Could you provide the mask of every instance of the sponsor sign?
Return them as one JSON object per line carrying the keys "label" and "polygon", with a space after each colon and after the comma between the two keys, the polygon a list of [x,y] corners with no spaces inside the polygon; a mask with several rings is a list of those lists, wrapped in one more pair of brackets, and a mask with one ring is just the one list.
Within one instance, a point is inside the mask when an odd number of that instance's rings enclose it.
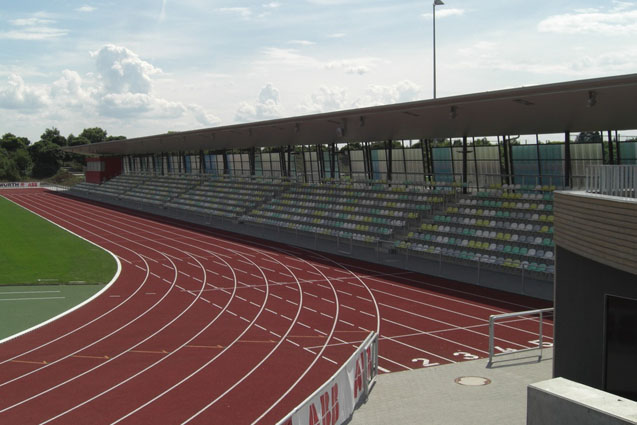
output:
{"label": "sponsor sign", "polygon": [[22,189],[37,188],[41,187],[39,182],[0,182],[0,190],[5,189]]}
{"label": "sponsor sign", "polygon": [[277,425],[339,425],[344,423],[348,420],[360,403],[364,402],[376,376],[378,360],[377,352],[377,335],[372,333],[340,369],[326,383],[281,421]]}

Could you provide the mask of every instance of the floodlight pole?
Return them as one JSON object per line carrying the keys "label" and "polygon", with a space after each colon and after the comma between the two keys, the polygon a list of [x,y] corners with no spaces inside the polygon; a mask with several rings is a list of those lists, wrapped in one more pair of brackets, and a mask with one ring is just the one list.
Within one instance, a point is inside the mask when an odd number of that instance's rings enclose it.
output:
{"label": "floodlight pole", "polygon": [[441,0],[434,0],[433,3],[433,98],[436,99],[436,40],[435,19],[435,9],[437,5],[444,5],[444,2]]}

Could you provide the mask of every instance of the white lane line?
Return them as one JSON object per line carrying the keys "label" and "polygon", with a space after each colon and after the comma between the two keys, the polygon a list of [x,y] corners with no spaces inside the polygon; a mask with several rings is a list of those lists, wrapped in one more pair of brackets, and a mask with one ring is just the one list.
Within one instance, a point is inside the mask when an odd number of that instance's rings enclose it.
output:
{"label": "white lane line", "polygon": [[[66,297],[35,297],[31,298],[14,298],[0,299],[0,301],[23,301],[42,300],[51,300],[62,299],[66,299]],[[113,295],[110,297],[120,297],[119,295],[115,296]]]}
{"label": "white lane line", "polygon": [[355,325],[349,322],[342,319],[340,319],[341,322],[353,327],[355,326]]}
{"label": "white lane line", "polygon": [[315,298],[319,298],[318,296],[309,292],[304,292],[305,295],[308,295]]}
{"label": "white lane line", "polygon": [[375,315],[361,310],[360,312],[359,310],[360,313],[371,317],[375,317]]}
{"label": "white lane line", "polygon": [[266,311],[272,314],[278,315],[278,313],[277,312],[272,310],[268,308],[265,308]]}
{"label": "white lane line", "polygon": [[315,313],[317,313],[317,310],[311,308],[307,306],[303,306],[303,308],[311,311]]}
{"label": "white lane line", "polygon": [[282,297],[279,296],[275,294],[271,293],[270,295],[280,300],[282,300]]}
{"label": "white lane line", "polygon": [[333,319],[333,316],[327,314],[323,312],[320,312],[320,315],[327,317],[331,319]]}
{"label": "white lane line", "polygon": [[323,359],[327,360],[332,363],[336,365],[337,365],[339,364],[335,361],[325,356],[322,356]]}
{"label": "white lane line", "polygon": [[257,307],[258,308],[262,307],[261,306],[261,305],[251,301],[249,303]]}
{"label": "white lane line", "polygon": [[281,314],[280,315],[281,317],[290,321],[293,319],[285,315]]}
{"label": "white lane line", "polygon": [[24,294],[35,294],[54,293],[59,293],[62,291],[56,290],[49,290],[45,291],[28,291],[8,292],[0,292],[0,295],[5,295]]}
{"label": "white lane line", "polygon": [[235,296],[235,297],[245,302],[247,302],[247,299],[244,298],[238,295]]}
{"label": "white lane line", "polygon": [[341,304],[341,307],[343,307],[350,310],[357,311],[356,308],[354,308],[350,306],[344,305],[346,304]]}

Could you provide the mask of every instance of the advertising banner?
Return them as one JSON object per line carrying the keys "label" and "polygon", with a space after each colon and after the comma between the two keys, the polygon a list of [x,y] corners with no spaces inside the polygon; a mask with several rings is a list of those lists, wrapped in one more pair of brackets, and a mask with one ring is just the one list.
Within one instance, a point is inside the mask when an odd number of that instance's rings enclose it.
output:
{"label": "advertising banner", "polygon": [[20,189],[39,188],[40,186],[40,182],[0,182],[0,190],[5,189]]}
{"label": "advertising banner", "polygon": [[278,425],[340,425],[347,421],[361,402],[365,400],[377,373],[377,335],[372,333],[340,369],[318,390],[281,421]]}

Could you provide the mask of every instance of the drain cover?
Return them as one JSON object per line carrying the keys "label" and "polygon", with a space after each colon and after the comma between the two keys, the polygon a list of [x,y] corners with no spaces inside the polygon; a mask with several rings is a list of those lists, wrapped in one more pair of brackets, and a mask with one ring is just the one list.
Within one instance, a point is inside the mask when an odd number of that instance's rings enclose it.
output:
{"label": "drain cover", "polygon": [[487,378],[474,376],[466,376],[462,377],[459,377],[454,380],[455,383],[466,386],[482,386],[490,384],[491,380]]}

